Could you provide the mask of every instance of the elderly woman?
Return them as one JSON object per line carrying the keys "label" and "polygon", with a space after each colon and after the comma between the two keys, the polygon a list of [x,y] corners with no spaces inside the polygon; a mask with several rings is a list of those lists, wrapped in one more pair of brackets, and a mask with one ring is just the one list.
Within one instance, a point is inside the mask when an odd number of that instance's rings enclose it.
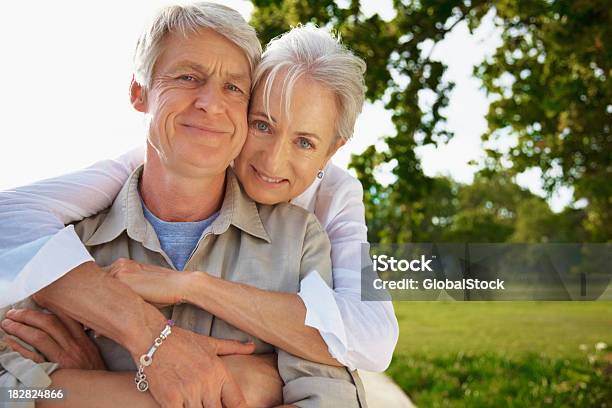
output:
{"label": "elderly woman", "polygon": [[[273,204],[288,201],[315,214],[329,236],[332,245],[333,289],[329,288],[315,270],[303,280],[299,294],[275,293],[212,277],[205,272],[178,272],[184,265],[173,265],[177,270],[123,261],[116,262],[106,269],[150,302],[157,304],[188,302],[204,309],[244,331],[291,353],[313,361],[381,372],[388,366],[398,336],[398,328],[391,302],[365,302],[360,299],[361,253],[367,241],[361,185],[356,179],[330,162],[330,158],[352,135],[355,122],[364,100],[364,62],[352,54],[325,30],[307,26],[296,28],[270,42],[255,73],[248,117],[249,134],[241,152],[235,160],[233,168],[248,195],[258,203]],[[64,225],[94,214],[109,206],[132,170],[142,162],[142,150],[138,149],[115,160],[101,161],[84,170],[0,194],[0,227],[21,234],[0,237],[0,248],[4,248],[3,263],[19,270],[20,276],[30,276],[27,287],[16,287],[2,296],[2,304],[12,303],[43,287],[82,263],[91,259],[70,228]],[[185,83],[202,81],[196,71],[183,73]],[[284,316],[276,321],[260,319],[268,310]],[[29,222],[18,226],[13,215],[17,212]],[[49,239],[49,229],[57,233]]]}

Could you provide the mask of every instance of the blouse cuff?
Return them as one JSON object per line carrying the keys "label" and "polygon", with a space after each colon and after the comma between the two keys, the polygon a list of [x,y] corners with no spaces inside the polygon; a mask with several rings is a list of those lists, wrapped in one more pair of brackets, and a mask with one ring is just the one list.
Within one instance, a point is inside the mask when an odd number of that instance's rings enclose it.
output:
{"label": "blouse cuff", "polygon": [[[0,291],[4,294],[0,303],[0,307],[4,307],[24,299],[52,283],[73,269],[82,264],[93,260],[76,233],[71,224],[52,236],[39,239],[36,243],[42,246],[31,259],[19,270],[13,272],[9,271],[4,276],[9,278],[0,280]],[[17,248],[11,251],[14,259],[20,258],[20,251],[30,255],[33,248]]]}
{"label": "blouse cuff", "polygon": [[330,353],[338,362],[352,370],[354,369],[346,360],[345,355],[349,352],[347,338],[341,314],[334,296],[334,292],[325,282],[315,269],[300,282],[300,290],[298,294],[303,301],[306,307],[306,312],[305,325],[317,329],[320,333],[327,346]]}

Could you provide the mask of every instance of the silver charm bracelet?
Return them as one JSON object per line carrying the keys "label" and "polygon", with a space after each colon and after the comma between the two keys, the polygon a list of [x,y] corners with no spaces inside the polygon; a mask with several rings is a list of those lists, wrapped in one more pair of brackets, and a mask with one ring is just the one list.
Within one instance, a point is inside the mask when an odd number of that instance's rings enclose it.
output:
{"label": "silver charm bracelet", "polygon": [[152,363],[152,357],[156,351],[172,332],[171,328],[175,325],[173,320],[168,320],[166,325],[159,335],[154,341],[154,343],[147,353],[142,355],[140,358],[140,363],[135,378],[136,388],[141,392],[147,392],[149,385],[146,379],[146,376],[144,372],[144,368],[150,366]]}

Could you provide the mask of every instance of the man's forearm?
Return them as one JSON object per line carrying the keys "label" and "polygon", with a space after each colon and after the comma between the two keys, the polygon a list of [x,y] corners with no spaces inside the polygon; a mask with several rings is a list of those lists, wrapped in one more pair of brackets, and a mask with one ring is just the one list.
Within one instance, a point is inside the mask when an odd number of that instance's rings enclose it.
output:
{"label": "man's forearm", "polygon": [[77,267],[50,285],[40,291],[34,296],[36,301],[43,306],[61,311],[99,333],[117,342],[129,350],[132,355],[143,354],[166,323],[162,314],[153,306],[145,302],[142,298],[121,282],[108,276],[103,270],[93,262],[87,262]]}
{"label": "man's forearm", "polygon": [[52,384],[49,389],[63,390],[64,397],[61,403],[53,400],[36,402],[36,408],[55,408],[62,407],[67,408],[76,407],[103,408],[115,406],[142,408],[155,408],[159,406],[150,393],[144,393],[137,391],[133,384],[134,372],[114,372],[73,369],[60,369],[51,374]]}
{"label": "man's forearm", "polygon": [[[133,384],[134,372],[114,372],[74,369],[60,369],[51,374],[52,384],[49,388],[63,390],[65,397],[60,406],[65,407],[102,407],[121,406],[139,408],[151,408],[159,406],[150,393],[142,393],[137,391]],[[221,357],[238,384],[245,397],[249,407],[272,407],[282,403],[282,382],[276,369],[276,360],[275,355],[269,354],[254,356],[231,355]],[[58,407],[57,400],[46,403],[37,403],[36,407]]]}

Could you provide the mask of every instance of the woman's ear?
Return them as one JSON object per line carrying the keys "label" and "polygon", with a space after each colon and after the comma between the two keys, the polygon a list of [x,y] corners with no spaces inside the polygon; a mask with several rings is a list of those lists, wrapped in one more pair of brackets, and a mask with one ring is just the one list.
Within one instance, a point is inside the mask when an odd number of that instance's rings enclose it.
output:
{"label": "woman's ear", "polygon": [[347,140],[346,139],[342,137],[338,137],[338,139],[331,145],[328,153],[326,163],[337,151],[337,150],[345,144]]}
{"label": "woman's ear", "polygon": [[138,111],[144,113],[146,112],[145,90],[133,77],[130,86],[130,100],[133,107]]}

